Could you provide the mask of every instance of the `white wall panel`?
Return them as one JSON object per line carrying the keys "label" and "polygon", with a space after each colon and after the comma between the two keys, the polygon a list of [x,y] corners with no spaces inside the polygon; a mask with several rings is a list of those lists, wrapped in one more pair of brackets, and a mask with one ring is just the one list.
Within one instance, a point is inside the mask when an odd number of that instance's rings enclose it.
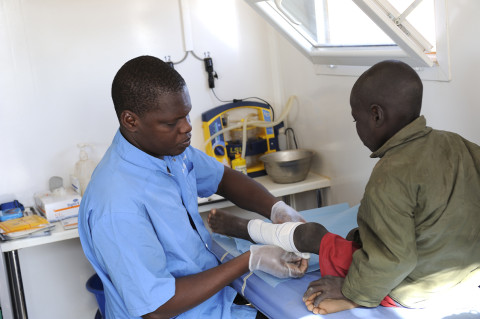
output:
{"label": "white wall panel", "polygon": [[[184,55],[179,1],[169,0],[0,0],[0,198],[6,198],[6,193],[27,205],[32,204],[34,192],[48,188],[48,179],[52,176],[62,176],[66,184],[78,158],[77,142],[86,142],[94,145],[93,157],[99,160],[110,143],[118,125],[110,95],[110,86],[116,71],[129,59],[146,54],[163,58],[169,55],[174,62],[180,60]],[[258,96],[271,101],[273,93],[267,43],[266,24],[241,0],[189,0],[191,16],[194,52],[203,58],[204,52],[209,51],[219,78],[216,82],[216,93],[222,99],[228,100],[250,96]],[[93,295],[85,290],[85,280],[94,272],[82,254],[79,241],[71,240],[63,243],[23,250],[20,255],[24,280],[29,318],[39,319],[56,318],[93,318],[96,307]],[[187,81],[192,99],[193,146],[203,148],[200,113],[223,103],[216,100],[209,89],[203,62],[189,56],[177,69]],[[73,280],[64,280],[70,272]],[[38,280],[40,274],[46,278]]]}

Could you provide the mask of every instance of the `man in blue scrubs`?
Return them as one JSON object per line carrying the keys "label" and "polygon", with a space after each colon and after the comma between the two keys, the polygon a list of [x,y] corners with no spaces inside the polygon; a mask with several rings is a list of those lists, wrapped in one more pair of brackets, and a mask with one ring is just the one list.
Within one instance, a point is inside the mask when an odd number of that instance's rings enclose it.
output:
{"label": "man in blue scrubs", "polygon": [[223,196],[242,208],[259,213],[275,222],[300,220],[299,214],[289,206],[279,201],[262,186],[245,175],[228,168],[190,145],[192,127],[189,118],[191,103],[185,81],[175,70],[159,59],[148,56],[141,56],[127,62],[118,72],[112,84],[112,97],[120,126],[110,147],[97,167],[82,200],[79,216],[79,235],[86,256],[103,282],[106,301],[105,318],[256,318],[256,309],[232,303],[237,293],[227,284],[250,270],[263,270],[281,277],[301,277],[307,268],[307,262],[274,246],[259,247],[221,265],[210,250],[211,238],[198,212],[197,196],[206,197],[216,193]]}

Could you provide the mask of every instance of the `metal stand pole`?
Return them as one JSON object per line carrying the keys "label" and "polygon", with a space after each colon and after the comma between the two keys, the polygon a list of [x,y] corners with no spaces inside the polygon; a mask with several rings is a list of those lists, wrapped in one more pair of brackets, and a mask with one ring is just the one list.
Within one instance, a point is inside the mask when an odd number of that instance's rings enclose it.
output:
{"label": "metal stand pole", "polygon": [[12,307],[14,319],[28,319],[26,308],[25,298],[24,293],[18,254],[17,250],[13,250],[5,253],[6,265],[9,279]]}

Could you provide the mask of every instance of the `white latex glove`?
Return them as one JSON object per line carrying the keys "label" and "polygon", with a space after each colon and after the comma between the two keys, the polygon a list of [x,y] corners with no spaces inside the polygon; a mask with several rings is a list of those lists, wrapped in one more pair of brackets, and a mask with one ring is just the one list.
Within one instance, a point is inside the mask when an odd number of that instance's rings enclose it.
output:
{"label": "white latex glove", "polygon": [[302,277],[305,273],[308,267],[308,260],[302,258],[291,252],[288,252],[279,247],[271,245],[251,245],[250,248],[251,255],[249,261],[249,267],[250,271],[260,270],[270,274],[279,278],[290,278],[288,277],[298,278]]}
{"label": "white latex glove", "polygon": [[279,201],[272,206],[270,219],[273,223],[278,224],[289,222],[306,222],[300,214],[294,209],[282,201]]}

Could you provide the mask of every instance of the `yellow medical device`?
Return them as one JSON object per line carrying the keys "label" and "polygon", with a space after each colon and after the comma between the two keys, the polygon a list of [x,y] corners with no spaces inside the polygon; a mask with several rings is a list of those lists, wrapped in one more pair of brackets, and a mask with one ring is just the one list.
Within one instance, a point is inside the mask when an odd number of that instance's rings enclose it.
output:
{"label": "yellow medical device", "polygon": [[[261,176],[266,174],[263,162],[258,159],[263,154],[274,152],[278,149],[278,128],[282,127],[283,123],[273,127],[262,127],[248,126],[249,121],[255,122],[256,121],[273,122],[273,116],[272,110],[268,104],[246,101],[241,101],[219,106],[202,113],[202,124],[205,140],[211,139],[205,147],[206,153],[226,165],[231,166],[231,161],[235,159],[235,153],[242,153],[242,146],[243,138],[247,139],[246,143],[245,158],[247,166],[247,174],[251,177]],[[241,125],[246,118],[246,134]],[[210,138],[224,129],[225,131],[212,139]],[[237,126],[234,129],[226,130],[230,125],[230,127]]]}

